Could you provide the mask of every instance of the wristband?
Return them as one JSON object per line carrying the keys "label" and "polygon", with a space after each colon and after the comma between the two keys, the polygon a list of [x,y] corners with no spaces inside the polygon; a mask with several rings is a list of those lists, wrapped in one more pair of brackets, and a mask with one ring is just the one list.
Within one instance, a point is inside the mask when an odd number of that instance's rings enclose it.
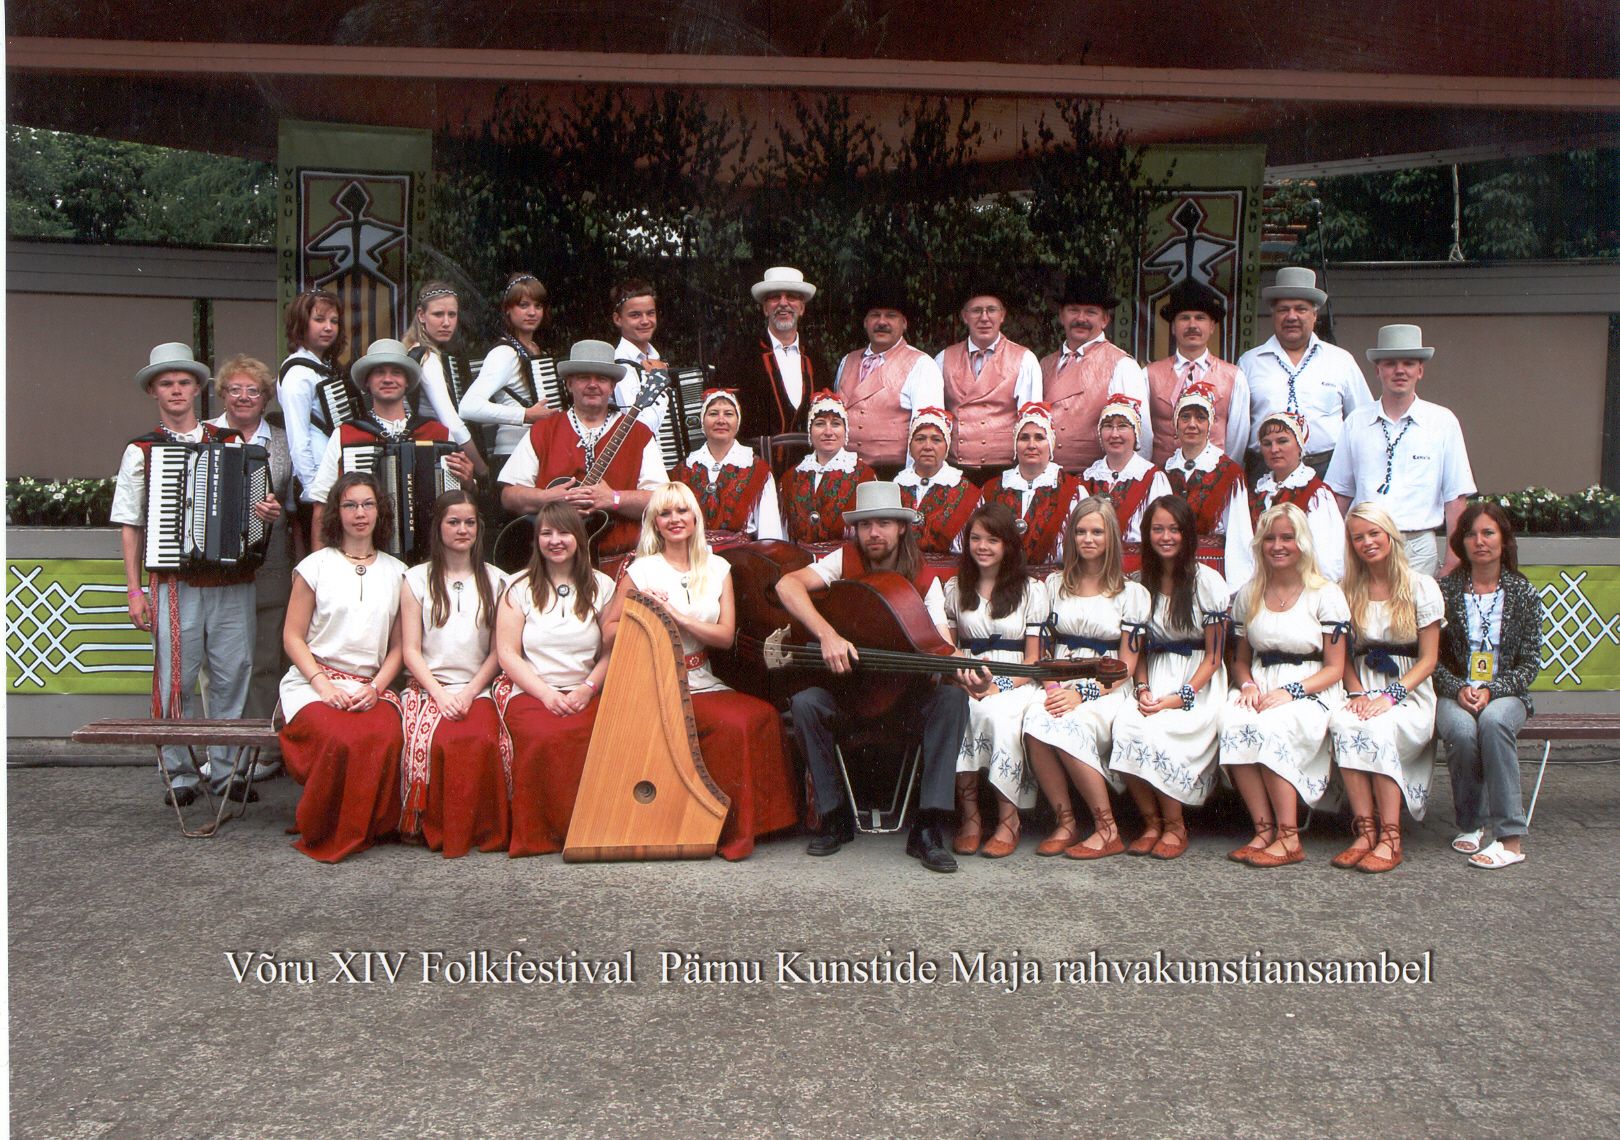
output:
{"label": "wristband", "polygon": [[1381,691],[1391,699],[1392,703],[1397,705],[1403,702],[1409,695],[1409,690],[1398,681],[1392,681]]}
{"label": "wristband", "polygon": [[1244,681],[1240,685],[1240,691],[1244,689],[1253,688],[1257,689],[1260,687],[1252,679]]}
{"label": "wristband", "polygon": [[140,596],[144,597],[146,593],[145,588],[131,588],[127,590],[127,596],[132,597]]}
{"label": "wristband", "polygon": [[1354,692],[1349,692],[1345,695],[1347,700],[1365,697],[1368,695],[1365,691],[1356,691]]}
{"label": "wristband", "polygon": [[594,692],[599,691],[596,684],[587,677],[582,683],[584,685],[590,688]]}
{"label": "wristband", "polygon": [[1196,700],[1196,692],[1190,684],[1184,684],[1179,688],[1178,692],[1182,705],[1183,711],[1189,711],[1194,708]]}
{"label": "wristband", "polygon": [[1102,694],[1100,683],[1093,678],[1082,678],[1074,683],[1073,689],[1079,695],[1082,702],[1100,699]]}
{"label": "wristband", "polygon": [[1305,690],[1302,682],[1296,681],[1282,686],[1283,691],[1287,692],[1294,700],[1302,700],[1306,699],[1308,695]]}
{"label": "wristband", "polygon": [[621,495],[619,491],[613,491],[612,506],[615,508],[619,508],[621,504]]}

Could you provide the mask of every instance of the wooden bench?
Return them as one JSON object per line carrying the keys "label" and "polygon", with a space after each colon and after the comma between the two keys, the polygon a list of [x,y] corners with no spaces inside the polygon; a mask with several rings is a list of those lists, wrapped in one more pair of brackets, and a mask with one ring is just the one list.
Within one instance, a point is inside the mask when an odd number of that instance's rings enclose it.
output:
{"label": "wooden bench", "polygon": [[1528,718],[1518,735],[1520,740],[1543,741],[1544,747],[1536,782],[1526,819],[1527,828],[1532,818],[1543,781],[1552,743],[1556,741],[1620,740],[1620,715],[1575,713],[1539,713]]}
{"label": "wooden bench", "polygon": [[[269,719],[105,719],[85,725],[71,735],[75,742],[89,744],[135,744],[155,747],[159,770],[170,793],[175,790],[170,775],[162,761],[163,746],[186,746],[194,768],[201,774],[196,749],[218,744],[233,749],[231,784],[241,779],[251,791],[252,771],[262,748],[277,742],[277,734]],[[188,837],[212,837],[226,820],[246,815],[247,800],[235,801],[223,796],[214,797],[205,778],[198,782],[212,819],[194,829],[187,826],[183,810],[176,801],[175,808],[182,834]]]}

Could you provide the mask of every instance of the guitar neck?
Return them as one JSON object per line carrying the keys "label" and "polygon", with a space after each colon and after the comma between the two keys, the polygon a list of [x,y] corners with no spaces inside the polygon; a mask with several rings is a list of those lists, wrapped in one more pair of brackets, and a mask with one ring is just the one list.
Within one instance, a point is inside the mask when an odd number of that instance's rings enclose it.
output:
{"label": "guitar neck", "polygon": [[[1046,679],[1058,677],[1072,678],[1095,674],[1099,670],[1088,662],[1101,659],[1070,658],[1060,662],[1031,663],[991,661],[956,656],[891,650],[857,648],[859,659],[855,667],[872,671],[945,674],[982,668],[995,675],[1017,676]],[[777,646],[795,666],[824,667],[819,646],[813,645],[784,645]]]}
{"label": "guitar neck", "polygon": [[600,482],[605,476],[606,472],[637,422],[636,417],[627,410],[620,413],[620,421],[606,439],[592,462],[579,480],[580,485],[590,485]]}

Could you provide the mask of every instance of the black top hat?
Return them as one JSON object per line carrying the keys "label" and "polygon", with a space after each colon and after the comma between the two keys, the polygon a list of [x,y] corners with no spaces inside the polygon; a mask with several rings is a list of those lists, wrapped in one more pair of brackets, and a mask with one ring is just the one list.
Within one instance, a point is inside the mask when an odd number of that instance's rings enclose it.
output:
{"label": "black top hat", "polygon": [[1179,283],[1165,297],[1165,303],[1160,310],[1160,315],[1166,322],[1172,322],[1180,312],[1197,311],[1207,314],[1214,322],[1219,323],[1224,320],[1226,309],[1223,298],[1216,291],[1204,284],[1188,278]]}
{"label": "black top hat", "polygon": [[892,309],[900,312],[909,321],[914,314],[903,282],[893,278],[882,278],[868,283],[859,300],[857,318],[863,320],[872,309]]}
{"label": "black top hat", "polygon": [[1106,280],[1099,276],[1091,274],[1069,274],[1065,279],[1056,303],[1060,307],[1066,305],[1090,305],[1109,310],[1116,308],[1118,300],[1112,288]]}

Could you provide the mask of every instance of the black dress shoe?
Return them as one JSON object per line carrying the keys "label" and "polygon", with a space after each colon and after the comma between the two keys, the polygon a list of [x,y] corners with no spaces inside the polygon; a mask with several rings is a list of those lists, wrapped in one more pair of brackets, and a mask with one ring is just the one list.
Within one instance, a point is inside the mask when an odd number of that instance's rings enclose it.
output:
{"label": "black dress shoe", "polygon": [[915,824],[908,837],[906,852],[909,856],[919,859],[925,868],[939,873],[952,873],[958,870],[957,863],[945,844],[938,824],[933,822]]}
{"label": "black dress shoe", "polygon": [[259,794],[253,790],[249,781],[242,779],[235,779],[229,783],[223,793],[226,799],[235,802],[255,803],[259,801]]}
{"label": "black dress shoe", "polygon": [[164,802],[166,806],[182,808],[189,806],[197,800],[197,790],[190,786],[178,786],[173,788],[165,795]]}
{"label": "black dress shoe", "polygon": [[844,845],[852,842],[855,834],[853,819],[847,808],[829,814],[822,819],[819,829],[807,846],[807,854],[813,856],[829,856],[835,853]]}

